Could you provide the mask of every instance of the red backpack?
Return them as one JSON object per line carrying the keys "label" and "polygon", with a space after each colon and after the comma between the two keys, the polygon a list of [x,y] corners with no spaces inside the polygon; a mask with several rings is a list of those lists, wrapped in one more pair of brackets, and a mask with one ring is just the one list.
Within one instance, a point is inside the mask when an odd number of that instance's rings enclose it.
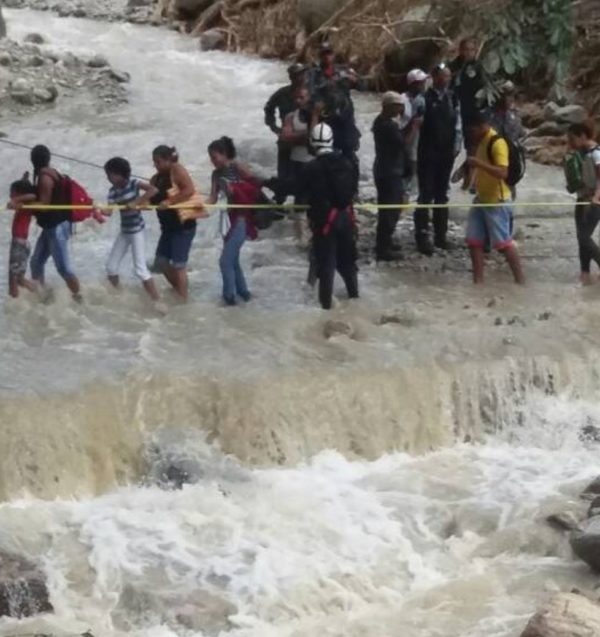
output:
{"label": "red backpack", "polygon": [[[229,203],[235,205],[240,205],[249,206],[257,204],[261,195],[261,187],[257,183],[250,181],[240,181],[229,183]],[[254,217],[255,210],[248,208],[238,209],[234,208],[229,210],[229,216],[232,227],[238,218],[246,219],[247,237],[252,240],[256,239],[258,235]]]}
{"label": "red backpack", "polygon": [[91,218],[102,224],[105,220],[103,216],[93,207],[93,200],[89,195],[83,186],[73,179],[66,175],[60,175],[60,179],[55,188],[57,189],[56,196],[57,203],[68,205],[74,207],[69,209],[71,223],[79,223]]}

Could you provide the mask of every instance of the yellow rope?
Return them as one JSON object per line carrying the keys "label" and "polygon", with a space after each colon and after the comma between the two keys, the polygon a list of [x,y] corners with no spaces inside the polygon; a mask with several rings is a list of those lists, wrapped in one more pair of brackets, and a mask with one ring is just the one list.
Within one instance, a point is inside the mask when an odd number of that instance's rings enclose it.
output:
{"label": "yellow rope", "polygon": [[[384,204],[370,203],[354,204],[353,209],[376,212],[390,210],[449,209],[467,208],[475,206],[479,208],[495,208],[503,204],[499,203],[472,203],[426,204]],[[102,210],[114,212],[122,210],[132,210],[136,209],[145,212],[151,212],[155,208],[141,207],[134,207],[127,205],[98,204],[94,205],[59,205],[24,205],[19,209],[41,212],[76,210]],[[285,204],[280,205],[274,204],[207,204],[202,207],[206,210],[262,210],[285,211],[299,211],[308,210],[308,206],[303,205]],[[590,206],[591,202],[562,201],[564,202],[505,202],[505,204],[521,208],[544,207],[548,208],[559,207]],[[198,205],[173,204],[168,210],[175,210],[198,209]],[[4,210],[11,213],[12,209],[4,208]]]}

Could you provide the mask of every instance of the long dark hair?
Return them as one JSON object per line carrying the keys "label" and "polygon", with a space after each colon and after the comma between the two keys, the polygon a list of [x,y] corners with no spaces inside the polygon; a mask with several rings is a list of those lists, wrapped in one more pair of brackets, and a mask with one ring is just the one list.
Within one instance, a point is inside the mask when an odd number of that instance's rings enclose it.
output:
{"label": "long dark hair", "polygon": [[153,151],[152,156],[169,161],[177,162],[179,159],[178,153],[175,146],[171,147],[166,145],[158,145]]}
{"label": "long dark hair", "polygon": [[34,169],[33,178],[33,183],[37,185],[40,173],[42,169],[46,168],[50,165],[51,157],[51,151],[44,145],[36,145],[31,151],[30,158]]}
{"label": "long dark hair", "polygon": [[210,143],[208,147],[208,153],[215,152],[225,156],[230,160],[234,160],[237,156],[237,151],[233,141],[230,137],[224,136]]}

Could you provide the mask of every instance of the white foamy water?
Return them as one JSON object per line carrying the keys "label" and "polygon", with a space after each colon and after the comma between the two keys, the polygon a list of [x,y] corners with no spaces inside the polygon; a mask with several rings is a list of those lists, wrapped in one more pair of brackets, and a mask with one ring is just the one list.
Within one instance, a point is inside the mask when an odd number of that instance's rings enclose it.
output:
{"label": "white foamy water", "polygon": [[[516,637],[539,601],[549,592],[595,584],[586,567],[573,561],[566,538],[546,525],[546,514],[576,508],[579,491],[598,472],[597,446],[579,440],[582,427],[599,423],[595,359],[598,298],[570,287],[573,260],[554,264],[537,285],[518,291],[497,276],[489,293],[470,289],[467,270],[422,279],[369,265],[362,269],[363,301],[332,313],[355,328],[352,337],[323,338],[324,317],[303,281],[307,265],[284,224],[244,250],[256,303],[233,311],[219,308],[217,223],[201,223],[191,262],[191,304],[181,308],[168,299],[168,316],[157,317],[132,279],[119,295],[103,284],[103,265],[117,227],[83,228],[73,242],[74,261],[85,286],[83,307],[72,305],[55,279],[57,302],[45,306],[27,298],[4,304],[0,320],[0,495],[0,550],[23,552],[45,567],[56,616],[19,621],[0,619],[0,636],[93,632],[96,637],[394,637]],[[16,40],[31,31],[43,32],[52,48],[87,55],[103,53],[116,68],[131,72],[130,106],[91,118],[86,96],[21,122],[1,125],[14,141],[46,144],[59,152],[100,163],[116,153],[129,157],[137,174],[151,174],[150,151],[158,143],[174,143],[204,191],[211,171],[204,148],[214,138],[226,133],[238,140],[242,158],[267,174],[274,169],[274,141],[261,122],[263,101],[286,78],[282,65],[219,53],[199,54],[195,41],[161,29],[56,18],[48,14],[8,11],[9,27]],[[556,172],[532,167],[522,198],[565,198]],[[368,127],[378,107],[374,96],[357,99],[363,133],[363,189],[368,194],[372,150]],[[27,154],[0,146],[0,176],[6,185],[26,167]],[[102,172],[57,162],[103,199],[107,187]],[[179,490],[163,490],[155,484],[170,467],[193,481]],[[381,324],[381,315],[399,307],[401,322]],[[5,255],[9,237],[7,223],[0,230],[0,253]],[[150,215],[149,242],[156,241],[157,223]],[[515,313],[531,328],[507,325]],[[539,313],[548,308],[555,316],[540,323]]]}

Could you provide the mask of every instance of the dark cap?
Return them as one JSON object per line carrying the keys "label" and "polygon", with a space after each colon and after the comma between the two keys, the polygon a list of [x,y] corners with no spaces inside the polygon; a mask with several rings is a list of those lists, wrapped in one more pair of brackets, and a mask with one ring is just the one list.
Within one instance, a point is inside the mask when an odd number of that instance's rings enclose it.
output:
{"label": "dark cap", "polygon": [[299,75],[305,72],[307,68],[303,65],[299,63],[293,63],[295,64],[290,65],[287,70],[289,76],[292,77]]}
{"label": "dark cap", "polygon": [[334,49],[331,43],[327,41],[321,43],[320,48],[320,53],[322,54],[329,53],[333,53]]}

